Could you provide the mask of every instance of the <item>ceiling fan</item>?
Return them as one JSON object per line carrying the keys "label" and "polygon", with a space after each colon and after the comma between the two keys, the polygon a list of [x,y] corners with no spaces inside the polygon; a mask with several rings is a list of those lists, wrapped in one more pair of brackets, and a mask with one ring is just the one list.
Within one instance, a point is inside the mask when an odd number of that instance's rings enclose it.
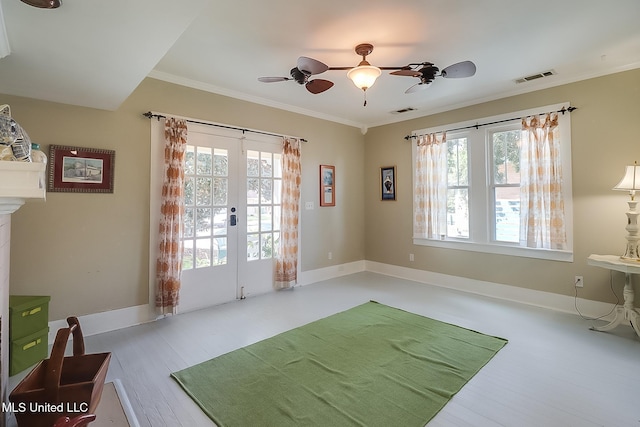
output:
{"label": "ceiling fan", "polygon": [[355,52],[362,56],[362,60],[357,67],[331,67],[321,62],[311,58],[305,57],[298,58],[297,66],[290,70],[291,77],[259,77],[259,81],[268,83],[292,80],[306,87],[308,91],[314,94],[321,93],[329,89],[334,85],[332,81],[321,79],[312,79],[312,76],[333,70],[348,70],[347,75],[359,89],[365,91],[372,86],[383,70],[394,70],[391,75],[415,77],[421,81],[407,89],[404,93],[413,93],[426,88],[433,82],[436,77],[453,78],[461,78],[473,76],[477,70],[474,63],[470,61],[464,61],[449,66],[441,70],[432,63],[428,62],[412,63],[405,66],[377,67],[370,65],[366,58],[373,50],[373,44],[360,44],[355,47]]}

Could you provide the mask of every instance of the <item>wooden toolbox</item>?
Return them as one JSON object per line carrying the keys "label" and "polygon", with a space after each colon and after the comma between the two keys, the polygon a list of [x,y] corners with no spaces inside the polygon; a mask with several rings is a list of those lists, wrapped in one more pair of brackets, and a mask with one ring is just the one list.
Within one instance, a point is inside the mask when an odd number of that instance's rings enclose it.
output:
{"label": "wooden toolbox", "polygon": [[[85,354],[84,340],[78,319],[70,316],[67,320],[69,327],[59,329],[54,342],[50,358],[42,361],[20,382],[10,394],[9,399],[17,407],[24,407],[30,410],[15,412],[18,427],[51,427],[59,418],[76,416],[82,414],[94,414],[101,397],[111,356],[111,353]],[[65,351],[70,334],[73,334],[73,355],[64,357]]]}
{"label": "wooden toolbox", "polygon": [[10,314],[9,335],[10,342],[9,357],[9,374],[12,376],[26,369],[47,357],[48,353],[48,309],[50,296],[33,296],[11,295],[9,299],[9,310]]}

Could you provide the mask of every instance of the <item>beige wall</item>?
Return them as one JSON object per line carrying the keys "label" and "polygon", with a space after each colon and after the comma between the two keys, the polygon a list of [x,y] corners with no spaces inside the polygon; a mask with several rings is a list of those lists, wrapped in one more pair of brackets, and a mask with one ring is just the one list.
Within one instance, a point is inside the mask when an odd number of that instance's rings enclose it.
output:
{"label": "beige wall", "polygon": [[[47,152],[49,144],[116,149],[115,194],[47,193],[47,202],[29,202],[12,217],[11,293],[52,295],[50,320],[146,304],[148,296],[149,182],[150,125],[140,114],[150,110],[306,138],[303,148],[302,203],[313,201],[314,210],[301,210],[302,272],[363,259],[573,296],[573,276],[583,275],[586,283],[579,296],[600,301],[614,301],[608,286],[609,272],[585,264],[589,253],[616,254],[624,250],[626,195],[610,190],[621,177],[625,165],[640,157],[640,69],[389,125],[372,128],[364,137],[356,128],[149,79],[145,80],[117,111],[111,112],[0,95],[0,104],[10,103],[14,117]],[[403,137],[413,130],[489,116],[566,101],[579,108],[572,115],[575,262],[567,263],[413,246],[411,236],[411,146]],[[336,165],[336,208],[318,208],[318,165]],[[380,202],[378,193],[379,167],[397,165],[398,202]],[[619,296],[622,280],[621,274],[613,275]],[[415,253],[415,262],[409,262],[409,253]]]}
{"label": "beige wall", "polygon": [[[486,103],[431,116],[370,129],[366,136],[365,187],[366,259],[374,261],[572,296],[576,293],[573,283],[575,274],[584,276],[585,285],[578,296],[588,299],[610,302],[616,301],[609,288],[609,270],[588,266],[585,259],[591,254],[620,254],[624,252],[626,215],[628,195],[610,190],[622,176],[625,166],[640,158],[640,70],[634,70]],[[413,130],[480,118],[558,103],[566,101],[579,108],[571,114],[574,220],[574,262],[570,263],[416,246],[412,244],[411,145],[402,138]],[[379,202],[378,187],[379,166],[395,165],[398,169],[398,202]],[[615,288],[621,299],[622,273],[614,273]],[[409,253],[415,253],[415,262],[409,262]]]}
{"label": "beige wall", "polygon": [[[148,300],[150,123],[141,113],[151,110],[242,127],[301,137],[309,140],[302,147],[302,202],[313,201],[315,210],[302,210],[301,224],[302,248],[301,270],[305,271],[364,259],[364,195],[364,137],[356,128],[166,83],[147,78],[119,109],[113,112],[64,105],[16,97],[0,95],[0,104],[10,104],[14,118],[26,129],[33,141],[40,143],[46,153],[50,144],[100,148],[116,150],[114,194],[47,193],[47,202],[29,202],[12,216],[11,290],[13,294],[51,295],[50,320],[146,304]],[[335,208],[318,208],[318,164],[336,165],[337,184]],[[326,258],[329,251],[333,252],[333,261]]]}

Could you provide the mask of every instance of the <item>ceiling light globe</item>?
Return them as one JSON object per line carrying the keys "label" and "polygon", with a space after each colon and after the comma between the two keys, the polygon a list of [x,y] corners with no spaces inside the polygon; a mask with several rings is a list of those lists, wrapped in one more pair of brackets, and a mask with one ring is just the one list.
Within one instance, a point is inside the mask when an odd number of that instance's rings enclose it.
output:
{"label": "ceiling light globe", "polygon": [[381,75],[381,70],[377,67],[369,65],[361,65],[348,71],[347,76],[350,80],[351,79],[355,86],[365,91],[373,85],[378,77]]}

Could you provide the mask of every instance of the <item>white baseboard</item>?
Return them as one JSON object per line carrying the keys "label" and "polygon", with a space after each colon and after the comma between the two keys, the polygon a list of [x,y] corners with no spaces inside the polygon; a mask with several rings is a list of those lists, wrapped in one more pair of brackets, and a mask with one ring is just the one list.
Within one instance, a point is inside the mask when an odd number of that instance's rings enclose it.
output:
{"label": "white baseboard", "polygon": [[302,272],[299,274],[297,286],[302,286],[334,278],[365,271],[366,260],[359,261],[343,264],[327,267],[319,269]]}
{"label": "white baseboard", "polygon": [[[351,274],[367,271],[417,282],[525,304],[573,314],[577,314],[575,306],[577,302],[583,315],[587,317],[599,317],[611,310],[611,304],[578,298],[563,295],[449,275],[370,261],[363,260],[299,273],[297,286],[302,286]],[[143,305],[86,315],[79,317],[84,337],[120,329],[156,320],[147,303]],[[53,343],[58,329],[67,326],[66,320],[49,321],[49,343]],[[612,320],[615,314],[611,314],[603,320]]]}
{"label": "white baseboard", "polygon": [[[80,316],[78,317],[84,337],[120,329],[148,322],[155,319],[151,317],[150,306],[147,304]],[[51,344],[55,341],[55,337],[58,329],[68,327],[66,320],[49,321],[49,343]]]}
{"label": "white baseboard", "polygon": [[[418,282],[510,301],[572,314],[578,314],[575,307],[577,303],[583,316],[591,318],[600,317],[611,311],[612,304],[578,298],[547,292],[455,276],[370,261],[365,261],[365,269],[368,271],[390,276]],[[613,313],[601,318],[607,320],[612,320],[615,314]]]}

